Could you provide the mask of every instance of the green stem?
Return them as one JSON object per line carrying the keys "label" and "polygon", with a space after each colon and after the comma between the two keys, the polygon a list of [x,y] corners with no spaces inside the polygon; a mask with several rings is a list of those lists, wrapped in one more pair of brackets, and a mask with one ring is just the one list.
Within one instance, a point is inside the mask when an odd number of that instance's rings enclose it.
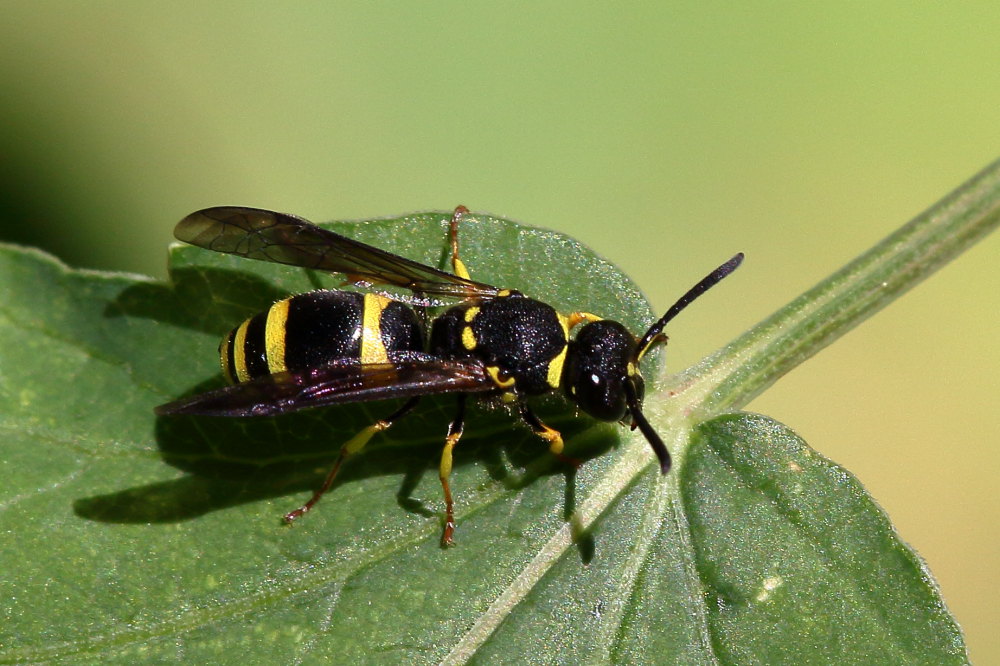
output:
{"label": "green stem", "polygon": [[951,259],[974,244],[1000,224],[1000,163],[999,159],[923,213],[840,270],[818,284],[723,348],[684,372],[666,379],[666,388],[681,398],[676,406],[697,421],[723,412],[739,409],[789,371],[917,284]]}

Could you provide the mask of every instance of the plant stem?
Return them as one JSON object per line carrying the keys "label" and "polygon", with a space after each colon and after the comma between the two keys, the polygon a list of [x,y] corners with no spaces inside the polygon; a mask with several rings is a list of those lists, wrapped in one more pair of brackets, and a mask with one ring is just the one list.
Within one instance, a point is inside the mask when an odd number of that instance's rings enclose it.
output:
{"label": "plant stem", "polygon": [[917,284],[957,255],[973,245],[1000,224],[1000,163],[999,159],[927,210],[850,263],[815,286],[720,350],[680,374],[667,378],[663,385],[674,394],[669,412],[680,409],[691,419],[702,420],[723,412],[739,409],[789,371]]}

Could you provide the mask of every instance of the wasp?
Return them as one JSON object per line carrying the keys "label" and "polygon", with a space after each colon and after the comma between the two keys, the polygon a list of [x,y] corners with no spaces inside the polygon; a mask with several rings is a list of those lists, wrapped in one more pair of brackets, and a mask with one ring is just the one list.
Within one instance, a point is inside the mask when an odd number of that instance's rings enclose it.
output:
{"label": "wasp", "polygon": [[[305,504],[283,516],[289,524],[311,510],[333,483],[344,461],[364,448],[373,435],[388,429],[413,410],[424,395],[456,394],[456,408],[445,437],[438,469],[446,505],[442,546],[452,545],[455,526],[453,498],[449,482],[454,450],[463,433],[467,398],[477,395],[506,402],[557,458],[569,462],[561,434],[538,419],[528,399],[557,390],[587,415],[602,421],[617,422],[639,429],[652,448],[665,475],[672,463],[667,447],[642,413],[645,385],[639,364],[653,346],[667,341],[663,329],[679,312],[741,265],[743,254],[737,254],[693,286],[638,338],[622,324],[584,311],[565,314],[520,292],[474,281],[459,256],[458,227],[468,210],[460,205],[451,217],[449,228],[451,272],[442,271],[329,231],[296,216],[248,207],[214,207],[195,212],[183,219],[174,230],[177,239],[208,250],[342,275],[357,286],[396,288],[413,294],[409,302],[374,291],[319,290],[288,297],[240,324],[224,337],[218,353],[228,386],[156,407],[158,415],[265,416],[330,405],[401,398],[404,404],[347,440],[322,484]],[[428,322],[424,308],[434,298],[457,301]]]}

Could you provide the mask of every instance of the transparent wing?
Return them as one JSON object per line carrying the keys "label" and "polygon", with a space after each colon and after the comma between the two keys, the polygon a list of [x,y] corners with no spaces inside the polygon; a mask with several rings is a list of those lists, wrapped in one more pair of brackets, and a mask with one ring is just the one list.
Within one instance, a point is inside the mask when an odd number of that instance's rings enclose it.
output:
{"label": "transparent wing", "polygon": [[296,216],[259,209],[243,207],[214,207],[192,213],[179,222],[175,230],[176,239],[210,250],[265,261],[345,274],[352,282],[389,285],[424,294],[460,298],[493,298],[499,290],[495,287],[473,281],[418,263],[324,229]]}

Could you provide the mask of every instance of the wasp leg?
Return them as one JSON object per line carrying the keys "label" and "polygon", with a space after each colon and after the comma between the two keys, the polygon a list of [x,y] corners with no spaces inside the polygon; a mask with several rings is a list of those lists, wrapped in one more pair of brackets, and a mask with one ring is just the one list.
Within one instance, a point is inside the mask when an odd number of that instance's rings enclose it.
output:
{"label": "wasp leg", "polygon": [[668,341],[668,336],[662,333],[656,333],[643,348],[638,351],[636,358],[641,361],[645,354],[658,345],[663,344],[665,345]]}
{"label": "wasp leg", "polygon": [[602,320],[602,317],[593,314],[588,312],[578,311],[570,314],[567,318],[568,328],[572,329],[581,323],[588,323]]}
{"label": "wasp leg", "polygon": [[518,406],[520,415],[523,421],[531,428],[533,432],[544,440],[549,443],[549,450],[557,459],[574,467],[580,467],[580,461],[576,459],[566,456],[562,452],[564,447],[564,443],[560,432],[546,425],[539,419],[525,402],[520,402]]}
{"label": "wasp leg", "polygon": [[453,459],[453,450],[463,434],[466,396],[460,395],[458,399],[457,414],[449,425],[445,444],[442,453],[439,469],[439,477],[442,485],[445,501],[446,517],[444,529],[441,539],[442,547],[450,546],[453,542],[453,534],[455,527],[453,499],[449,482]]}
{"label": "wasp leg", "polygon": [[451,260],[454,274],[463,279],[471,279],[470,275],[466,266],[459,258],[458,243],[458,229],[459,223],[463,216],[470,211],[465,207],[460,205],[456,207],[452,216],[449,227],[449,235],[451,250]]}
{"label": "wasp leg", "polygon": [[290,524],[311,509],[329,489],[336,477],[342,464],[347,457],[360,451],[375,434],[386,430],[415,407],[421,396],[412,397],[398,409],[385,418],[375,422],[358,433],[343,445],[335,462],[321,486],[304,505],[284,515],[284,523]]}

